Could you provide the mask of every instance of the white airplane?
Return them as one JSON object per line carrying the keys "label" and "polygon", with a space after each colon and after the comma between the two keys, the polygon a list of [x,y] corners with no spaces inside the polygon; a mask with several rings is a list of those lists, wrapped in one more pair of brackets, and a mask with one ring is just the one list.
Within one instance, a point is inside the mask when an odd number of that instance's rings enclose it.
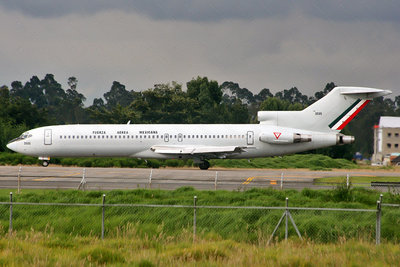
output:
{"label": "white airplane", "polygon": [[359,87],[336,87],[323,98],[301,111],[258,111],[259,124],[161,124],[157,125],[139,124],[119,124],[113,125],[107,124],[67,125],[47,126],[30,130],[8,143],[7,147],[11,150],[27,155],[39,157],[43,162],[43,166],[48,166],[50,157],[122,157],[168,159],[193,159],[203,171],[209,168],[209,159],[268,157],[293,153],[336,145],[347,144],[354,142],[354,137],[340,134],[340,132],[372,98],[386,95],[392,92],[387,90]]}

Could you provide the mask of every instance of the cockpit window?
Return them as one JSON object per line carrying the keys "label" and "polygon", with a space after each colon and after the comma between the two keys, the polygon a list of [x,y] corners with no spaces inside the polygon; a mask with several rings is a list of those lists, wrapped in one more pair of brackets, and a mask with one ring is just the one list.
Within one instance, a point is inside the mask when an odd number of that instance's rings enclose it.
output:
{"label": "cockpit window", "polygon": [[26,132],[22,134],[18,137],[10,141],[9,143],[13,143],[12,142],[26,139],[32,137],[32,134],[28,133],[30,132]]}

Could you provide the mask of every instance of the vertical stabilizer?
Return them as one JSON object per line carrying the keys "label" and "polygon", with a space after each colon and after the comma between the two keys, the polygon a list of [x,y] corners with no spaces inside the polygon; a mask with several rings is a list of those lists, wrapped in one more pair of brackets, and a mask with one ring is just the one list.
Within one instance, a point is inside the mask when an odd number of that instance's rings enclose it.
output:
{"label": "vertical stabilizer", "polygon": [[372,98],[386,95],[391,93],[391,91],[373,88],[355,87],[336,87],[325,96],[302,111],[260,111],[258,115],[260,123],[265,124],[302,129],[325,132],[334,131],[341,131],[367,104]]}

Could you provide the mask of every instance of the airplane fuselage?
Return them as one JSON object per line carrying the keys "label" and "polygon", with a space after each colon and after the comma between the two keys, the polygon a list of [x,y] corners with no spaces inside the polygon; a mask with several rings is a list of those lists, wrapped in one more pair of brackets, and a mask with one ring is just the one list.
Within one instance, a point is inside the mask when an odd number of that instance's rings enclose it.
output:
{"label": "airplane fuselage", "polygon": [[[140,124],[136,125],[132,124],[106,125],[89,124],[87,125],[68,125],[50,126],[33,129],[28,132],[32,136],[9,144],[10,149],[27,155],[43,157],[117,157],[154,158],[164,159],[169,158],[191,158],[196,157],[189,153],[171,154],[155,153],[151,148],[155,146],[168,146],[181,147],[194,146],[198,147],[223,146],[232,146],[245,148],[242,152],[217,155],[213,158],[248,158],[280,155],[324,147],[331,146],[338,143],[337,133],[324,133],[258,124],[202,124],[194,125],[172,124],[156,125]],[[311,141],[296,143],[290,142],[278,143],[287,135],[291,135],[297,133],[311,135]],[[260,135],[269,134],[277,143],[268,143],[260,141]]]}

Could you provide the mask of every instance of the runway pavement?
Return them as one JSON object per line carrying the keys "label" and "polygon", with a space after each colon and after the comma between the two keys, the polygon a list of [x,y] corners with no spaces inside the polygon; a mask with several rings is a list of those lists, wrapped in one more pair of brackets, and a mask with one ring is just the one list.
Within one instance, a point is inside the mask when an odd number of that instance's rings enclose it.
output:
{"label": "runway pavement", "polygon": [[[76,189],[83,184],[87,190],[133,189],[140,188],[175,189],[184,186],[191,186],[197,189],[206,190],[220,189],[225,190],[244,190],[256,187],[260,187],[287,188],[295,189],[310,188],[331,188],[335,186],[318,186],[313,183],[315,178],[339,176],[379,176],[400,176],[400,172],[395,170],[345,170],[323,171],[312,171],[300,169],[286,169],[282,170],[268,169],[211,169],[204,171],[197,169],[182,169],[178,168],[154,169],[112,168],[97,168],[63,167],[52,166],[47,168],[36,166],[22,166],[19,174],[19,166],[0,166],[0,188],[18,188],[18,174],[21,188],[62,189]],[[83,177],[85,178],[81,184]]]}

